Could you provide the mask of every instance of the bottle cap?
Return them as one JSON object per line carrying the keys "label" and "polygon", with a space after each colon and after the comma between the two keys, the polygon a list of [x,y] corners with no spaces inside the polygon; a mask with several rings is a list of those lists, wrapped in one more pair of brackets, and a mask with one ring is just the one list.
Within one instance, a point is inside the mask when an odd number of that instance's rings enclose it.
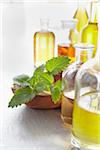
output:
{"label": "bottle cap", "polygon": [[71,29],[75,29],[78,22],[78,20],[76,19],[72,19],[70,20],[61,20],[61,23],[62,29],[69,29],[67,28]]}

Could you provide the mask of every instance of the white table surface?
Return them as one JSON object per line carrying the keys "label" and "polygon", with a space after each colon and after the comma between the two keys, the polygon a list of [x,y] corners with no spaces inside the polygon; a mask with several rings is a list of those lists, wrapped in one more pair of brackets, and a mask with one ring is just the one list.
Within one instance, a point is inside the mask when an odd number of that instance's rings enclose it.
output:
{"label": "white table surface", "polygon": [[23,106],[12,109],[7,107],[8,103],[9,100],[12,95],[10,88],[11,84],[11,82],[8,82],[8,79],[5,79],[4,83],[4,87],[3,94],[5,95],[2,102],[3,106],[0,113],[1,121],[0,125],[2,130],[1,129],[0,147],[1,145],[0,150],[48,150],[69,150],[70,148],[70,131],[67,129],[63,128],[63,124],[60,117],[60,111],[59,109],[53,110],[38,110],[30,109],[23,105]]}

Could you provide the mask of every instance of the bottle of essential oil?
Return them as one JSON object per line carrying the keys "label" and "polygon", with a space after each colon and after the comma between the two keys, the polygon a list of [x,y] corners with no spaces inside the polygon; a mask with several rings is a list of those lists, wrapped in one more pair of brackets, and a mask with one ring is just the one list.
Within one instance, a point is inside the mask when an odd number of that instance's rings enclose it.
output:
{"label": "bottle of essential oil", "polygon": [[55,40],[55,36],[53,32],[49,31],[48,26],[49,28],[49,20],[47,19],[41,19],[40,22],[41,26],[41,30],[40,31],[35,33],[34,36],[33,40],[34,42],[34,66],[37,67],[44,63],[48,60],[54,57]]}

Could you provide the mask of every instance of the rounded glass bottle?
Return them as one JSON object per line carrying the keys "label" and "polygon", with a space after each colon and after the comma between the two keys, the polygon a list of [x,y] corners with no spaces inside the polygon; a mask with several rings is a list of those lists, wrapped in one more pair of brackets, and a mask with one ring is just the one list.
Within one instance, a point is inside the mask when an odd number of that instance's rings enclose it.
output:
{"label": "rounded glass bottle", "polygon": [[76,58],[76,62],[75,62],[70,65],[69,66],[63,73],[62,75],[63,85],[63,91],[61,107],[61,117],[63,121],[65,127],[71,127],[72,125],[72,117],[73,107],[75,92],[75,81],[76,75],[78,71],[82,64],[91,58],[92,58],[92,54],[94,46],[93,45],[89,45],[81,43],[80,44],[76,44],[75,46]]}
{"label": "rounded glass bottle", "polygon": [[[80,149],[89,150],[100,150],[100,44],[98,47],[98,50],[96,54],[96,57],[88,61],[84,64],[82,66],[78,72],[76,77],[75,92],[75,100],[73,113],[72,138],[71,142],[73,146]],[[99,33],[98,38],[99,40],[100,34],[100,30]]]}

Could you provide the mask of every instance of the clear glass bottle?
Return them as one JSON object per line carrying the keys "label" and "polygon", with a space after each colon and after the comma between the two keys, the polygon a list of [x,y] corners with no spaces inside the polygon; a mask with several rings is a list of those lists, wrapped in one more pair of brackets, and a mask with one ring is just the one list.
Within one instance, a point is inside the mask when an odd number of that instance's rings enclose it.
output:
{"label": "clear glass bottle", "polygon": [[69,56],[73,61],[75,58],[75,47],[74,49],[73,45],[78,42],[78,31],[76,29],[77,20],[75,19],[71,19],[73,20],[62,20],[61,22],[62,30],[61,35],[61,39],[58,45],[58,56],[64,55],[65,56]]}
{"label": "clear glass bottle", "polygon": [[87,23],[88,25],[88,14],[86,8],[85,7],[85,3],[84,6],[82,2],[78,2],[78,7],[75,13],[73,18],[77,19],[78,21],[77,26],[77,30],[79,33],[79,38],[81,41],[81,32],[83,28]]}
{"label": "clear glass bottle", "polygon": [[75,79],[76,75],[82,64],[91,58],[92,58],[92,54],[94,46],[93,45],[89,45],[81,43],[80,44],[76,44],[75,46],[76,52],[75,50],[76,54],[76,62],[75,62],[70,65],[69,66],[63,73],[62,75],[63,87],[63,91],[61,107],[61,117],[63,121],[65,127],[71,127],[72,125],[72,117],[73,107],[75,92]]}
{"label": "clear glass bottle", "polygon": [[88,25],[83,29],[81,39],[82,42],[86,42],[90,44],[92,44],[96,47],[94,47],[93,56],[95,56],[98,42],[98,30],[97,15],[97,6],[98,2],[97,1],[93,1],[92,3],[91,1],[91,6],[90,19]]}
{"label": "clear glass bottle", "polygon": [[[73,115],[73,119],[72,136],[72,141],[71,141],[73,146],[79,148],[79,149],[90,150],[100,150],[100,47],[99,47],[95,58],[88,61],[84,64],[83,64],[81,68],[78,72],[76,78],[75,95],[75,99]],[[100,38],[100,33],[99,36]]]}
{"label": "clear glass bottle", "polygon": [[34,63],[35,67],[37,67],[42,64],[45,63],[45,62],[53,57],[54,57],[55,40],[55,36],[54,33],[48,30],[49,22],[49,20],[47,19],[41,19],[40,22],[41,27],[41,31],[35,33],[34,36],[33,43],[34,41]]}

